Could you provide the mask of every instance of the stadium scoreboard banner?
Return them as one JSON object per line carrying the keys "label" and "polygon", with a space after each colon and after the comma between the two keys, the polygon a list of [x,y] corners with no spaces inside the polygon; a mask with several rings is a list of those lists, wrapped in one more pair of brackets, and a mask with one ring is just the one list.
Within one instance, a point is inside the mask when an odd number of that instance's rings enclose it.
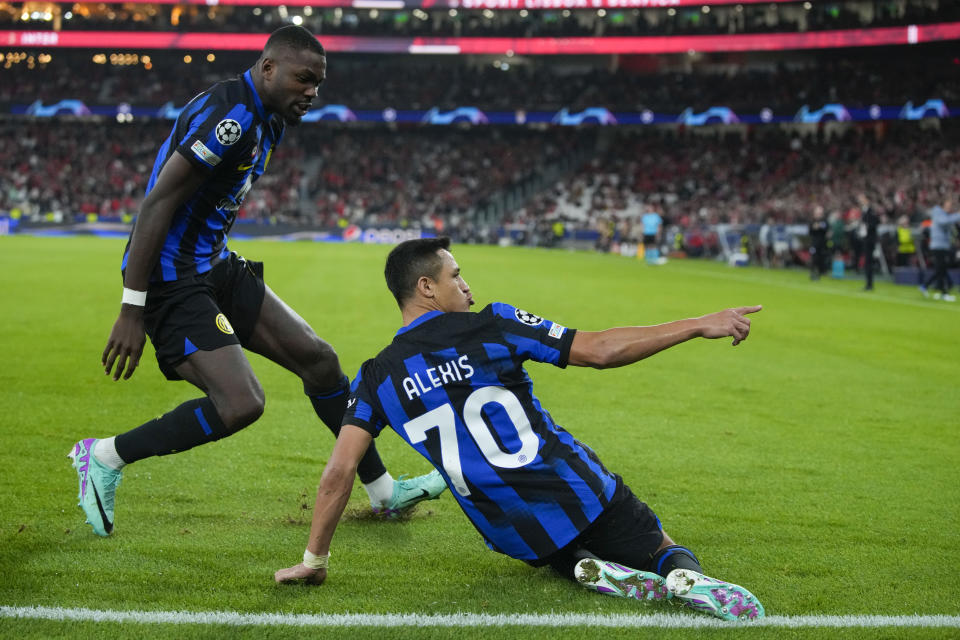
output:
{"label": "stadium scoreboard banner", "polygon": [[[936,24],[807,32],[710,35],[690,36],[531,38],[476,37],[373,37],[330,35],[320,36],[325,48],[334,52],[466,55],[513,55],[666,54],[670,53],[817,49],[901,45],[960,39],[960,22]],[[155,50],[159,49],[200,51],[229,50],[261,51],[268,34],[92,31],[8,31],[0,31],[0,45],[19,47]]]}

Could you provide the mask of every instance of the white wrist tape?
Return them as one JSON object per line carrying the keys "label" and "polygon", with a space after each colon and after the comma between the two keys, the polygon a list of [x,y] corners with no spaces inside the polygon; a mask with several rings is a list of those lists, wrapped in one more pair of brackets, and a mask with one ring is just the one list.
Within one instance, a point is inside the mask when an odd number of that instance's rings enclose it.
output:
{"label": "white wrist tape", "polygon": [[123,288],[122,303],[141,307],[145,306],[147,291],[138,291],[126,288]]}
{"label": "white wrist tape", "polygon": [[330,554],[321,555],[319,556],[314,554],[308,550],[304,550],[303,563],[307,568],[314,569],[326,569],[328,565]]}

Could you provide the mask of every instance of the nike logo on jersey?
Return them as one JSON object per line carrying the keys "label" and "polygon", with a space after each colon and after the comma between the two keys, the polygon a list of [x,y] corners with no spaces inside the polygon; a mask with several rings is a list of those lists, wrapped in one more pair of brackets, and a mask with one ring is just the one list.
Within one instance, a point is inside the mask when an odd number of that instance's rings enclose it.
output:
{"label": "nike logo on jersey", "polygon": [[259,137],[258,139],[258,144],[254,145],[251,151],[250,158],[251,160],[249,164],[241,164],[236,168],[240,171],[245,171],[251,169],[255,165],[257,158],[259,154]]}

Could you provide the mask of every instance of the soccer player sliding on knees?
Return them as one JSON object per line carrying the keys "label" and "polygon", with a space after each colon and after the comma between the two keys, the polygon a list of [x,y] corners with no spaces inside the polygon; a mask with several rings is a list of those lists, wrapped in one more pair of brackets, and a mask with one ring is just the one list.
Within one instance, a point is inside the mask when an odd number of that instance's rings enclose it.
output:
{"label": "soccer player sliding on knees", "polygon": [[731,338],[735,346],[750,335],[750,314],[760,311],[760,306],[742,307],[654,326],[614,328],[596,332],[577,331],[504,303],[494,303],[475,313],[469,310],[474,301],[446,238],[404,241],[388,255],[385,272],[388,286],[400,306],[403,324],[390,345],[362,366],[355,380],[339,437],[321,478],[303,563],[275,572],[276,582],[304,581],[320,585],[327,576],[331,539],[350,495],[356,467],[363,453],[387,424],[439,470],[456,500],[491,549],[536,566],[550,566],[565,577],[602,593],[641,600],[673,600],[725,620],[755,620],[765,615],[760,601],[744,587],[706,576],[694,552],[672,541],[651,509],[635,496],[620,476],[608,470],[592,450],[554,422],[533,394],[531,379],[523,367],[525,360],[597,368],[626,366],[693,338]]}

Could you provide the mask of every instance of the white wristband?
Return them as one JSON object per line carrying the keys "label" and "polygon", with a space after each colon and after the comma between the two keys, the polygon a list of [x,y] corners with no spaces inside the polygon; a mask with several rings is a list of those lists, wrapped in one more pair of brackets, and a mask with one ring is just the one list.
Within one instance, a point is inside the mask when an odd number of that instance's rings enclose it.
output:
{"label": "white wristband", "polygon": [[122,303],[141,307],[145,306],[147,291],[138,291],[127,288],[123,288]]}
{"label": "white wristband", "polygon": [[303,563],[307,568],[314,569],[327,569],[330,555],[329,552],[327,554],[318,556],[305,549],[303,557]]}

